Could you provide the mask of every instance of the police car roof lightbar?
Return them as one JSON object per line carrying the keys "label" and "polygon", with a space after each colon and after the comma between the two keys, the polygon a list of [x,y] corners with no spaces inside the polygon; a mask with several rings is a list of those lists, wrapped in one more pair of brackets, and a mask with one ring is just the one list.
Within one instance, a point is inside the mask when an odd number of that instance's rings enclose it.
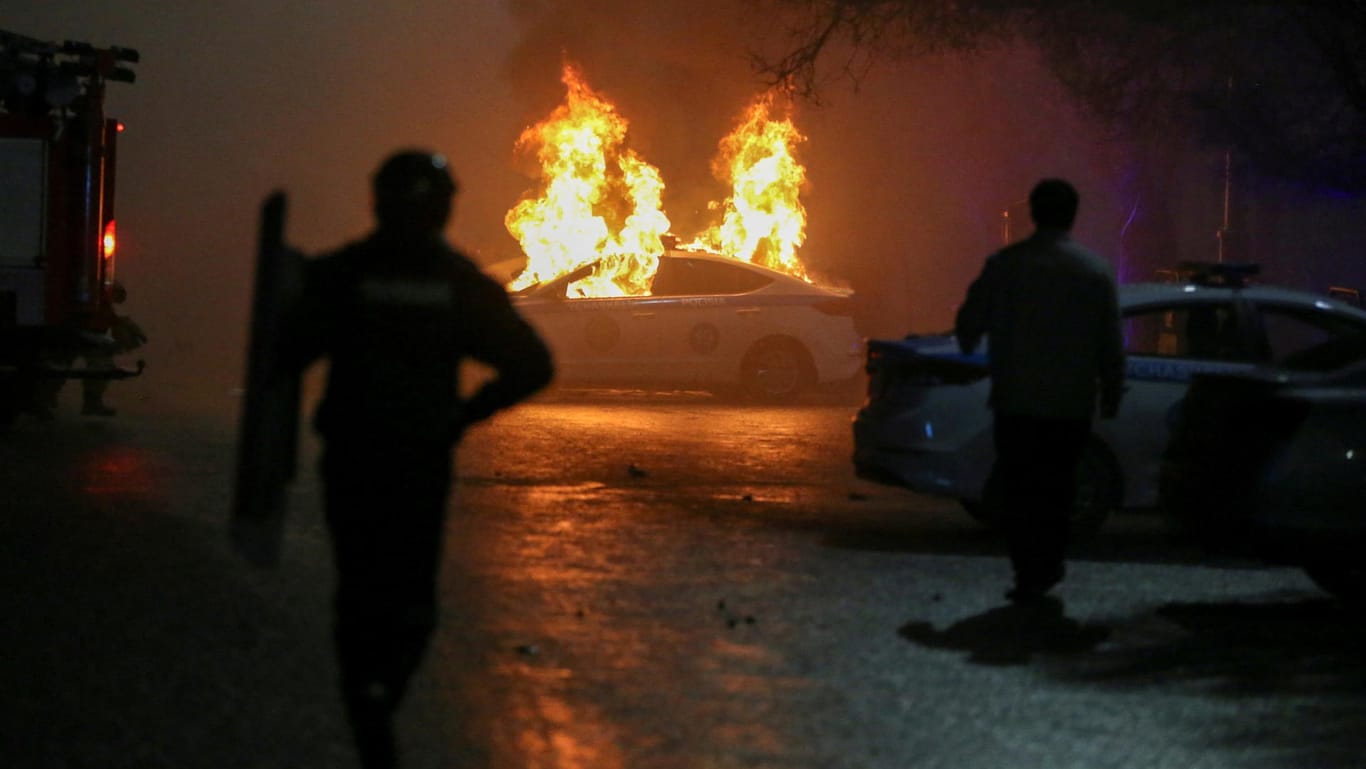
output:
{"label": "police car roof lightbar", "polygon": [[1260,274],[1260,265],[1253,263],[1235,263],[1184,261],[1179,264],[1178,275],[1184,279],[1197,285],[1237,288],[1247,285],[1254,276]]}

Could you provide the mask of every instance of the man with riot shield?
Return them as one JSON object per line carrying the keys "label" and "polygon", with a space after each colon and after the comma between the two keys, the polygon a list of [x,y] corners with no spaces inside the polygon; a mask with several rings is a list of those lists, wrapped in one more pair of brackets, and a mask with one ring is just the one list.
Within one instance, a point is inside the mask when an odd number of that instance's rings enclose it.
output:
{"label": "man with riot shield", "polygon": [[[278,354],[299,372],[315,359],[328,358],[331,367],[314,425],[325,443],[321,471],[337,576],[334,627],[343,698],[364,768],[373,769],[398,765],[391,719],[435,629],[437,608],[436,587],[455,448],[466,427],[528,397],[551,381],[553,368],[548,348],[513,309],[505,291],[442,238],[457,189],[443,156],[423,151],[402,151],[385,160],[372,179],[377,228],[366,237],[324,257],[304,262],[299,298],[283,315],[285,333]],[[496,374],[467,400],[459,398],[458,367],[465,357],[486,363]]]}

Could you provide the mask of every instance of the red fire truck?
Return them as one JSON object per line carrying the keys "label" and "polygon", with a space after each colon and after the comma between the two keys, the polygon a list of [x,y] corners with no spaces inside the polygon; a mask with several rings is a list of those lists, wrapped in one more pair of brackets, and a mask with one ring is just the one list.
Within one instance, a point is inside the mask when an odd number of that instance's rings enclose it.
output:
{"label": "red fire truck", "polygon": [[0,429],[9,424],[17,414],[34,407],[40,393],[62,378],[124,378],[141,372],[115,368],[74,367],[83,347],[107,338],[115,290],[116,227],[114,214],[117,139],[123,125],[104,114],[105,83],[134,81],[130,65],[139,61],[136,50],[117,47],[99,48],[83,42],[47,42],[0,30]]}

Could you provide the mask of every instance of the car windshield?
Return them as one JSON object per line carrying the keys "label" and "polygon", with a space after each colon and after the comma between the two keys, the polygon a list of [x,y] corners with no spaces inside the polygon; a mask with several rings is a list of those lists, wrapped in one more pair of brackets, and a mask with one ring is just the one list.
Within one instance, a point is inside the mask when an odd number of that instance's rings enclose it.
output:
{"label": "car windshield", "polygon": [[[772,277],[743,267],[710,260],[681,257],[662,257],[651,285],[651,295],[657,297],[711,295],[733,295],[747,293],[760,289],[773,281]],[[591,274],[596,266],[596,262],[580,267],[568,274],[544,282],[532,284],[516,291],[513,295],[521,297],[537,296],[565,298],[569,285]]]}
{"label": "car windshield", "polygon": [[653,296],[731,295],[751,292],[771,283],[772,278],[737,265],[731,265],[710,260],[687,258],[669,258],[661,260],[652,285]]}

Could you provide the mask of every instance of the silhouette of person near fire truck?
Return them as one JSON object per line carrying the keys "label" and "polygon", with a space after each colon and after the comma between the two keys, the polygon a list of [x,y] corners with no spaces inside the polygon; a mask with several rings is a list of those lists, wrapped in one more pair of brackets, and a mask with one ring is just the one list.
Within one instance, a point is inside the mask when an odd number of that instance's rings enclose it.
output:
{"label": "silhouette of person near fire truck", "polygon": [[[301,371],[321,357],[330,362],[325,391],[313,423],[325,446],[321,463],[326,521],[332,541],[336,574],[334,634],[342,697],[363,768],[386,769],[399,765],[392,719],[423,656],[437,622],[436,584],[452,474],[453,451],[466,428],[531,396],[550,382],[554,367],[547,347],[513,307],[505,291],[442,237],[458,188],[441,155],[409,149],[390,156],[372,177],[373,209],[378,225],[369,235],[330,254],[305,262],[302,296],[285,325],[287,359]],[[467,357],[489,365],[495,375],[463,401],[458,388],[459,362]]]}
{"label": "silhouette of person near fire truck", "polygon": [[[104,401],[110,379],[102,373],[114,371],[116,357],[140,348],[149,340],[145,332],[131,317],[117,313],[114,306],[127,302],[127,291],[121,283],[116,281],[106,289],[107,301],[99,304],[99,310],[82,328],[72,329],[62,353],[49,356],[48,364],[65,369],[71,368],[77,359],[83,359],[85,370],[93,375],[81,379],[82,397],[81,416],[112,417],[118,412]],[[46,421],[54,419],[59,394],[66,380],[54,377],[46,379],[37,390],[37,398],[31,409],[36,418]]]}
{"label": "silhouette of person near fire truck", "polygon": [[1036,232],[990,256],[956,315],[955,331],[962,351],[970,354],[986,335],[996,455],[985,502],[997,506],[1016,581],[1006,596],[1013,601],[1037,601],[1064,578],[1070,516],[1075,504],[1075,477],[1098,407],[1101,418],[1115,417],[1123,391],[1124,357],[1116,280],[1111,265],[1070,238],[1080,198],[1072,185],[1061,179],[1042,179],[1028,197]]}

